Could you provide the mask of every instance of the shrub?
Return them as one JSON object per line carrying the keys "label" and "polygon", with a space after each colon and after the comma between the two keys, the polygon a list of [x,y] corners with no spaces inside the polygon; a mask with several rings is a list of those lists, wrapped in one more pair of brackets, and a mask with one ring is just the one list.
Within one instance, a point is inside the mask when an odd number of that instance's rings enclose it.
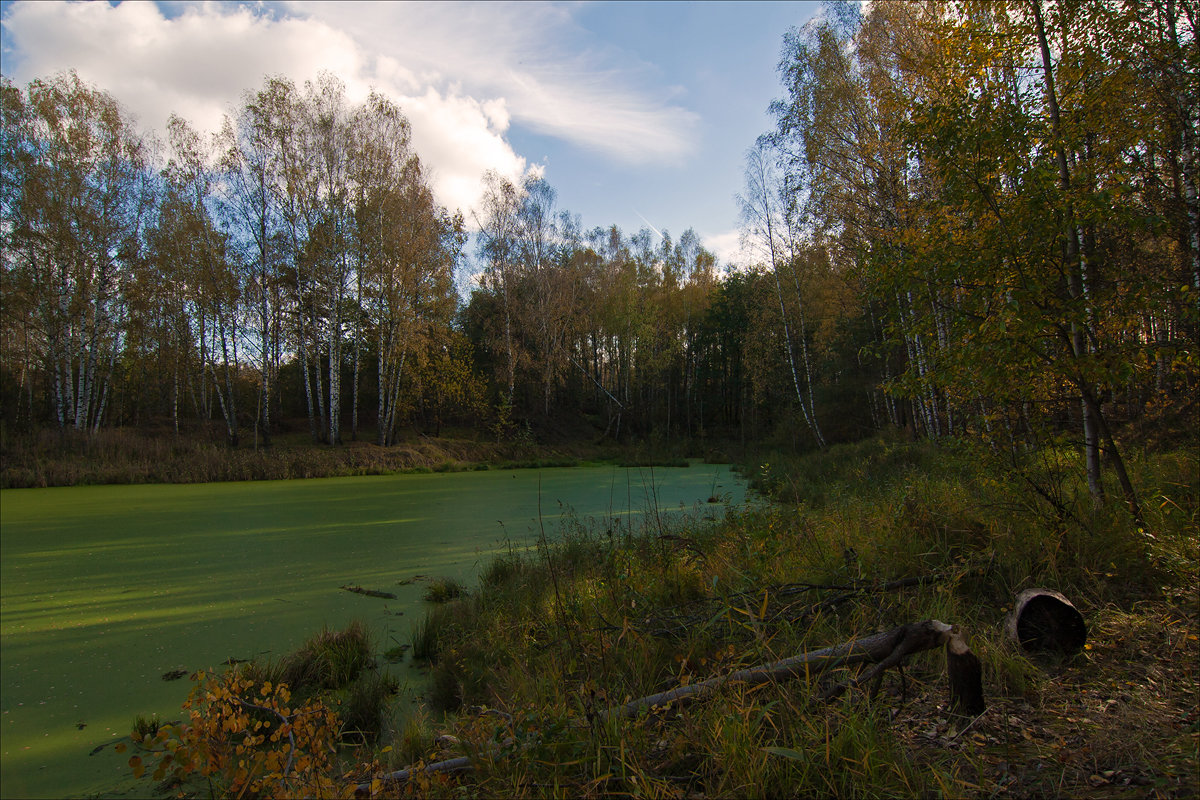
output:
{"label": "shrub", "polygon": [[[133,739],[154,763],[153,778],[159,780],[169,777],[182,781],[200,777],[209,781],[209,791],[218,796],[310,797],[343,795],[345,788],[334,776],[332,759],[337,721],[334,712],[317,699],[293,708],[289,687],[283,684],[261,683],[233,670],[218,676],[201,672],[193,676],[196,683],[183,707],[188,718],[182,724],[161,726],[152,736],[134,734]],[[149,767],[138,754],[128,760],[135,777],[143,776]]]}

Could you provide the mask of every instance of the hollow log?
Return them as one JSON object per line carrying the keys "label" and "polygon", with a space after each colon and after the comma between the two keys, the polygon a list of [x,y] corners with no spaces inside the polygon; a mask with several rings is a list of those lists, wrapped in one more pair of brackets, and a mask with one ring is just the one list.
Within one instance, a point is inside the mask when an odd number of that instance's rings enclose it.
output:
{"label": "hollow log", "polygon": [[1012,610],[1006,619],[1004,628],[1007,638],[1026,650],[1037,652],[1055,652],[1064,655],[1072,655],[1082,650],[1087,640],[1087,627],[1082,615],[1066,597],[1057,591],[1046,588],[1033,588],[1022,591],[1017,597]]}

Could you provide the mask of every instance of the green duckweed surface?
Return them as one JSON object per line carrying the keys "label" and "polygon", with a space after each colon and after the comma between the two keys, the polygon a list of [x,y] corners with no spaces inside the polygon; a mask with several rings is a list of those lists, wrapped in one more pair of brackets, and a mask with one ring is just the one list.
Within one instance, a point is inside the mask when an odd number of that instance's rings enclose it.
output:
{"label": "green duckweed surface", "polygon": [[[145,784],[131,784],[124,757],[108,745],[128,734],[135,713],[175,720],[191,684],[187,679],[163,681],[163,673],[218,666],[227,660],[288,653],[324,626],[340,627],[356,617],[371,624],[379,651],[407,638],[423,607],[424,581],[416,576],[447,576],[470,582],[489,555],[510,546],[531,544],[542,525],[550,537],[564,515],[589,516],[694,513],[710,514],[720,508],[706,502],[714,492],[734,504],[744,501],[744,485],[727,467],[696,463],[688,468],[617,468],[612,466],[194,485],[99,486],[3,491],[0,498],[0,794],[6,797],[61,797],[145,793]],[[344,583],[397,594],[393,601],[340,590]]]}

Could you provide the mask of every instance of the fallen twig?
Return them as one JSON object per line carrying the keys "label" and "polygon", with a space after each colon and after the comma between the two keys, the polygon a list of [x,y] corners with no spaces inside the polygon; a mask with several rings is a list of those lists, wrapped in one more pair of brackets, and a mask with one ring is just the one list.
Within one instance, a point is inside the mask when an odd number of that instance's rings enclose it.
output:
{"label": "fallen twig", "polygon": [[386,599],[396,599],[396,594],[377,590],[366,589],[357,585],[343,585],[339,588],[343,590],[362,595]]}

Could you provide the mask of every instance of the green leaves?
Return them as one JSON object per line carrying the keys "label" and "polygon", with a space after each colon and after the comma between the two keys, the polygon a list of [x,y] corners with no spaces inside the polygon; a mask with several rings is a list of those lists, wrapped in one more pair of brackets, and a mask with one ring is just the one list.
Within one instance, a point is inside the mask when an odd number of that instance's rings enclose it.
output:
{"label": "green leaves", "polygon": [[802,754],[793,749],[781,747],[764,747],[763,751],[773,755],[779,756],[793,761],[804,762],[810,760]]}

